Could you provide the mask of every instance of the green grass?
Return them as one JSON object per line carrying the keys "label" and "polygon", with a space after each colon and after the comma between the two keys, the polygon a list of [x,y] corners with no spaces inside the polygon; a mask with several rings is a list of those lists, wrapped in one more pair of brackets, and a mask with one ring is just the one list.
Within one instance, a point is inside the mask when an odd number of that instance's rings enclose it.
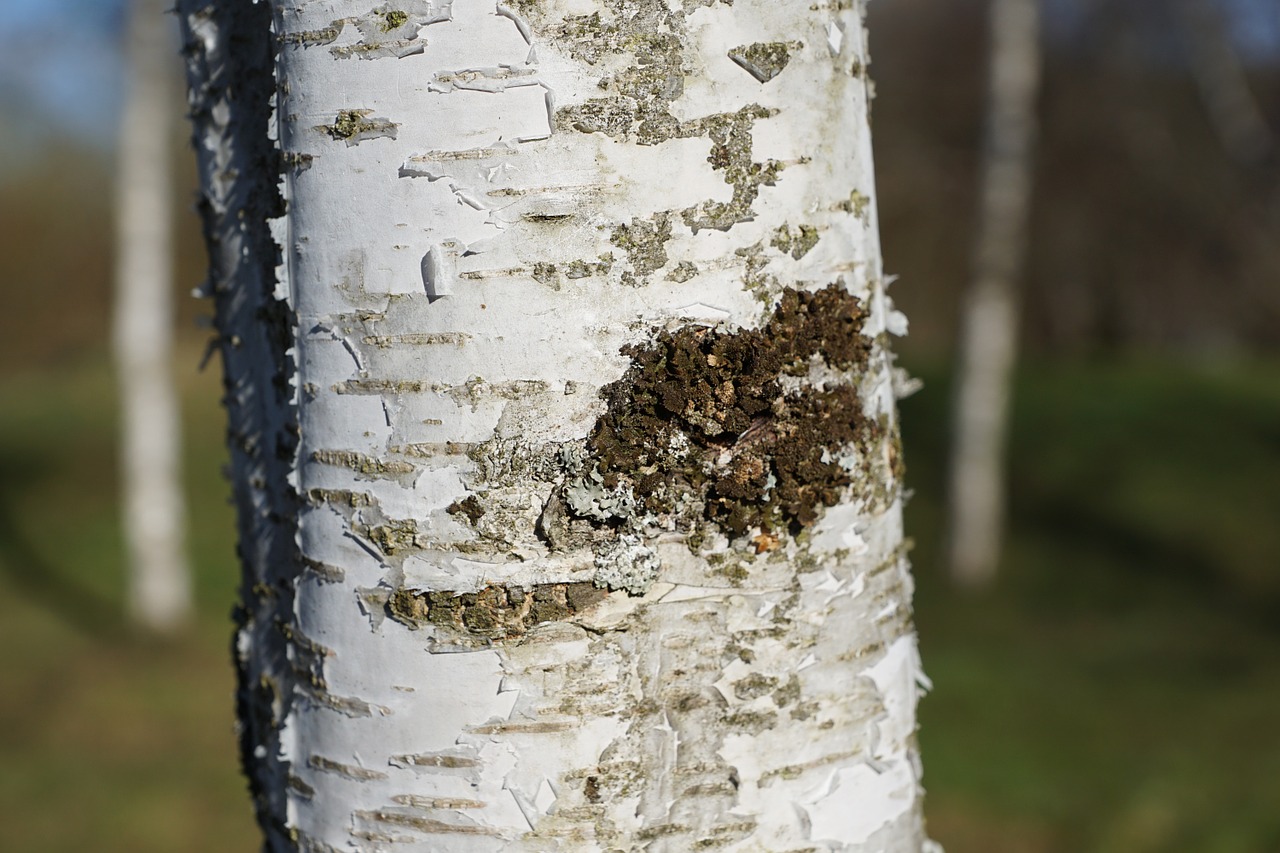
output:
{"label": "green grass", "polygon": [[136,635],[123,623],[122,542],[118,528],[114,458],[117,433],[111,381],[104,357],[0,379],[0,643],[7,650],[0,663],[0,825],[5,826],[5,849],[17,851],[219,851],[256,849],[257,840],[245,788],[238,774],[233,718],[228,615],[236,582],[227,489],[218,474],[223,456],[216,370],[197,376],[191,353],[180,359],[187,423],[186,473],[199,613],[189,633],[162,643]]}
{"label": "green grass", "polygon": [[[1013,442],[1011,538],[998,584],[976,595],[954,592],[938,570],[941,479],[948,391],[944,377],[925,372],[926,390],[903,404],[918,587],[917,615],[925,664],[936,688],[920,707],[930,829],[951,853],[1147,853],[1255,853],[1280,849],[1280,745],[1272,730],[1280,719],[1280,524],[1280,363],[1241,365],[1215,373],[1152,363],[1030,365],[1019,382]],[[0,663],[0,822],[14,851],[222,851],[255,849],[256,839],[234,747],[227,620],[236,581],[222,452],[218,372],[182,367],[188,439],[186,469],[200,614],[187,636],[160,644],[135,635],[122,624],[121,541],[116,525],[115,426],[110,376],[100,357],[0,379],[0,640],[8,651]]]}
{"label": "green grass", "polygon": [[971,594],[958,593],[941,576],[939,538],[948,389],[943,376],[927,376],[926,392],[903,403],[903,421],[914,499],[908,510],[908,527],[916,535],[917,613],[925,665],[936,687],[920,708],[930,826],[949,851],[1250,852],[1280,850],[1280,746],[1271,731],[1280,714],[1280,503],[1280,364],[1243,365],[1217,374],[1162,363],[1078,364],[1030,366],[1018,382],[1011,447],[1011,530],[1002,572],[994,588]]}

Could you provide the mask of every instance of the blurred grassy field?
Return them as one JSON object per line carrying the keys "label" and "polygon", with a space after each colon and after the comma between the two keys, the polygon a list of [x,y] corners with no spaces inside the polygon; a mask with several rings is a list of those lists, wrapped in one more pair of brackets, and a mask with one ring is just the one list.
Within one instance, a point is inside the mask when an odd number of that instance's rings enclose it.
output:
{"label": "blurred grassy field", "polygon": [[[954,593],[938,571],[941,476],[947,393],[945,378],[926,371],[927,388],[903,404],[910,485],[909,527],[917,542],[918,616],[924,659],[936,688],[920,708],[930,828],[951,853],[1146,853],[1256,853],[1280,846],[1280,524],[1280,363],[1240,364],[1213,372],[1157,363],[1079,364],[1028,367],[1020,381],[1014,440],[1013,535],[1004,572],[996,588],[973,596]],[[256,849],[256,838],[235,760],[227,634],[235,581],[230,510],[219,471],[223,459],[216,365],[197,375],[195,351],[179,358],[186,408],[188,489],[200,617],[188,637],[157,645],[134,636],[121,625],[121,558],[114,503],[115,424],[109,375],[102,354],[80,354],[45,369],[0,376],[0,639],[8,650],[0,663],[0,819],[7,849],[18,851],[224,851]]]}
{"label": "blurred grassy field", "polygon": [[0,826],[5,826],[5,849],[16,851],[227,851],[256,849],[256,832],[237,765],[232,706],[233,678],[229,663],[229,616],[236,584],[227,488],[221,477],[223,431],[216,361],[203,375],[195,371],[198,353],[188,350],[177,358],[185,403],[187,489],[199,615],[188,636],[161,644],[134,635],[123,625],[122,540],[117,528],[115,454],[117,431],[109,365],[105,354],[59,360],[55,367],[0,378],[0,641],[8,651],[0,662]]}
{"label": "blurred grassy field", "polygon": [[1082,363],[1024,368],[1018,387],[1012,438],[1011,539],[999,584],[983,594],[957,594],[940,578],[938,531],[948,389],[940,376],[902,406],[910,483],[918,490],[907,517],[916,539],[917,615],[925,666],[936,687],[920,708],[929,827],[951,853],[987,851],[1133,853],[1262,853],[1280,848],[1280,650],[1280,384],[1276,362],[1207,370],[1157,363]]}

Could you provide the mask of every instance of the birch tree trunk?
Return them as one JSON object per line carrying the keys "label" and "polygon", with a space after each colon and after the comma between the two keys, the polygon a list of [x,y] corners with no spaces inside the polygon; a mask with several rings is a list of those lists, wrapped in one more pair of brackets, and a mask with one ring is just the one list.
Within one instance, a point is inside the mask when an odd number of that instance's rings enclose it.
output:
{"label": "birch tree trunk", "polygon": [[215,3],[187,0],[178,7],[186,31],[217,315],[226,367],[245,594],[237,642],[245,762],[269,850],[573,851],[924,850],[914,710],[921,683],[902,536],[899,448],[887,332],[906,327],[884,293],[875,217],[862,8],[843,2],[584,0]]}
{"label": "birch tree trunk", "polygon": [[971,284],[962,302],[948,502],[949,570],[953,579],[964,585],[985,585],[995,576],[1002,544],[1005,506],[1005,449],[1010,394],[1018,331],[1018,282],[1025,254],[1030,207],[1040,59],[1037,0],[992,0],[990,7],[990,37],[986,132]]}
{"label": "birch tree trunk", "polygon": [[136,0],[129,4],[126,100],[120,131],[116,196],[117,258],[113,335],[121,405],[121,458],[128,583],[128,605],[133,621],[153,631],[172,632],[188,620],[191,608],[191,580],[185,552],[185,524],[180,467],[180,419],[172,373],[171,166],[169,150],[173,104],[170,80],[173,51],[171,24],[165,15],[169,0]]}

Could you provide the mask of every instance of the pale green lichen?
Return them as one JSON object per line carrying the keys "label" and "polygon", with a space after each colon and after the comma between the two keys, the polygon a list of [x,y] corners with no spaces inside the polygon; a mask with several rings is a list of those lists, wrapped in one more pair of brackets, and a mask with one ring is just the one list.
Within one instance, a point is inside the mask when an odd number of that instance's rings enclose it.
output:
{"label": "pale green lichen", "polygon": [[755,734],[775,728],[777,721],[777,713],[773,711],[744,710],[727,715],[724,719],[725,725],[731,728],[743,729]]}
{"label": "pale green lichen", "polygon": [[678,283],[683,283],[688,281],[697,275],[699,271],[696,265],[691,262],[687,261],[681,261],[670,271],[666,274],[666,280]]}
{"label": "pale green lichen", "polygon": [[576,472],[582,470],[584,457],[583,442],[533,444],[523,439],[513,438],[503,439],[496,438],[470,446],[465,453],[475,466],[475,476],[478,482],[486,483],[492,488],[520,487],[531,480],[546,483],[557,482],[567,471]]}
{"label": "pale green lichen", "polygon": [[[633,63],[599,80],[599,86],[608,95],[558,109],[553,120],[558,129],[598,133],[651,146],[679,138],[708,137],[713,144],[708,160],[734,190],[730,202],[707,201],[681,212],[684,221],[694,232],[704,227],[725,230],[752,217],[751,209],[761,185],[773,185],[784,164],[771,160],[758,163],[752,160],[751,130],[755,121],[776,113],[753,103],[735,112],[682,121],[671,112],[671,104],[683,94],[683,81],[688,70],[684,9],[673,9],[663,0],[607,0],[608,16],[597,13],[567,17],[553,28],[555,43],[575,58],[594,65],[613,55],[629,54]],[[761,74],[775,74],[785,65],[795,44],[778,42],[740,48],[744,61],[755,61]]]}
{"label": "pale green lichen", "polygon": [[735,256],[744,258],[743,286],[749,292],[763,305],[772,305],[783,287],[776,277],[764,271],[768,264],[768,260],[764,255],[762,244],[758,242],[749,246],[735,250]]}
{"label": "pale green lichen", "polygon": [[723,559],[712,564],[712,573],[726,580],[734,587],[741,587],[750,576],[749,570],[739,561]]}
{"label": "pale green lichen", "polygon": [[570,481],[564,488],[565,504],[578,516],[606,523],[619,519],[625,519],[634,513],[637,505],[636,497],[627,484],[616,484],[611,487],[605,485],[603,476],[598,469],[592,468],[583,475]]}
{"label": "pale green lichen", "polygon": [[360,58],[367,59],[372,59],[387,55],[390,49],[389,43],[375,41],[371,42],[364,41],[353,44],[330,47],[330,52],[335,58],[342,59]]}
{"label": "pale green lichen", "polygon": [[762,84],[773,79],[785,68],[790,59],[790,51],[802,46],[798,43],[776,42],[766,42],[742,46],[729,50],[728,57]]}
{"label": "pale green lichen", "polygon": [[620,225],[613,229],[610,238],[611,243],[626,252],[632,270],[623,274],[623,283],[632,284],[641,283],[646,280],[648,275],[664,267],[669,260],[664,246],[671,237],[670,215],[666,212],[658,212],[650,220],[635,219],[629,224]]}
{"label": "pale green lichen", "polygon": [[854,189],[850,194],[847,200],[839,202],[836,206],[841,211],[855,215],[864,221],[864,224],[868,219],[871,199],[866,195]]}
{"label": "pale green lichen", "polygon": [[505,382],[491,383],[481,377],[473,377],[465,383],[451,387],[444,392],[457,403],[470,405],[473,411],[484,401],[494,399],[517,400],[524,398],[540,396],[548,390],[549,384],[543,380],[514,380]]}
{"label": "pale green lichen", "polygon": [[773,691],[771,698],[777,707],[783,708],[799,701],[802,694],[801,684],[798,676],[793,672],[786,682]]}
{"label": "pale green lichen", "polygon": [[635,119],[635,107],[620,98],[601,98],[589,100],[579,106],[565,107],[557,111],[555,118],[558,130],[570,129],[585,133],[600,133],[612,137],[624,137],[629,131]]}
{"label": "pale green lichen", "polygon": [[817,243],[819,239],[818,229],[813,226],[802,223],[794,232],[785,224],[776,230],[771,241],[772,246],[785,253],[789,253],[794,259],[799,260],[805,256]]}
{"label": "pale green lichen", "polygon": [[615,97],[591,100],[581,105],[563,108],[557,112],[557,124],[586,133],[600,132],[610,136],[625,138],[634,135],[639,144],[655,144],[676,138],[708,137],[713,143],[707,160],[714,170],[724,172],[723,181],[733,187],[733,196],[727,203],[709,200],[681,211],[683,222],[695,232],[703,228],[727,230],[735,224],[752,219],[751,208],[757,197],[761,186],[772,186],[786,165],[772,158],[759,163],[752,159],[752,128],[755,121],[775,115],[776,111],[752,103],[733,113],[715,115],[680,123],[666,109],[667,101],[661,101],[661,113],[654,107],[641,109],[633,99]]}
{"label": "pale green lichen", "polygon": [[607,275],[611,270],[615,260],[613,253],[607,253],[599,256],[597,262],[592,262],[576,259],[567,263],[564,268],[564,274],[567,279],[574,280],[599,275]]}
{"label": "pale green lichen", "polygon": [[[585,456],[582,442],[534,446],[519,440],[493,440],[474,447],[468,454],[476,464],[476,477],[488,487],[488,498],[474,500],[472,506],[457,505],[460,512],[472,517],[477,534],[497,544],[504,544],[513,527],[527,525],[526,499],[504,506],[496,496],[518,487],[525,493],[530,480],[553,483],[534,526],[534,533],[553,551],[592,550],[596,569],[592,581],[600,589],[621,590],[641,596],[656,577],[660,560],[633,528],[641,517],[636,511],[637,501],[626,486],[606,486],[599,470],[584,471]],[[475,519],[483,512],[483,525]]]}
{"label": "pale green lichen", "polygon": [[592,579],[597,587],[604,589],[622,589],[634,596],[643,596],[658,577],[658,570],[663,566],[656,553],[638,535],[626,533],[595,551],[595,574]]}
{"label": "pale green lichen", "polygon": [[714,143],[707,160],[715,171],[724,171],[724,182],[734,188],[732,198],[727,202],[707,201],[682,211],[683,220],[695,233],[703,227],[726,231],[735,224],[752,219],[752,207],[762,186],[772,186],[785,166],[778,160],[755,162],[752,158],[752,126],[756,120],[773,116],[777,112],[751,103],[732,114],[713,116],[695,123],[701,125],[704,132],[696,135],[707,135]]}
{"label": "pale green lichen", "polygon": [[341,60],[357,59],[362,60],[374,60],[388,58],[401,58],[422,53],[426,43],[418,37],[418,27],[428,22],[427,16],[422,13],[393,8],[384,5],[361,16],[345,19],[359,31],[359,39],[353,43],[330,46],[329,51],[334,58]]}
{"label": "pale green lichen", "polygon": [[773,692],[778,685],[779,679],[758,672],[754,672],[732,684],[735,697],[745,702]]}
{"label": "pale green lichen", "polygon": [[333,123],[329,125],[319,125],[316,129],[324,131],[335,140],[344,141],[350,146],[367,139],[382,137],[396,138],[398,125],[384,118],[370,118],[373,111],[366,109],[346,109],[339,111]]}
{"label": "pale green lichen", "polygon": [[560,290],[560,278],[558,274],[558,270],[555,264],[544,262],[538,262],[533,265],[531,273],[535,281],[556,291]]}

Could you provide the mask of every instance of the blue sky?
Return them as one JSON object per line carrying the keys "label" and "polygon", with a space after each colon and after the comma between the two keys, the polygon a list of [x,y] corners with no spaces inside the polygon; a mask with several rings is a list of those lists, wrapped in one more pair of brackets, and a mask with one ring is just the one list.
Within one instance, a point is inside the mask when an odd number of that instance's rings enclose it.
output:
{"label": "blue sky", "polygon": [[1275,0],[1232,0],[1232,4],[1237,8],[1231,22],[1232,34],[1243,52],[1256,60],[1274,62],[1280,59],[1280,3]]}
{"label": "blue sky", "polygon": [[11,120],[0,125],[0,141],[9,149],[35,146],[49,130],[90,138],[111,132],[121,95],[121,63],[118,45],[123,3],[119,0],[0,0],[0,101]]}

